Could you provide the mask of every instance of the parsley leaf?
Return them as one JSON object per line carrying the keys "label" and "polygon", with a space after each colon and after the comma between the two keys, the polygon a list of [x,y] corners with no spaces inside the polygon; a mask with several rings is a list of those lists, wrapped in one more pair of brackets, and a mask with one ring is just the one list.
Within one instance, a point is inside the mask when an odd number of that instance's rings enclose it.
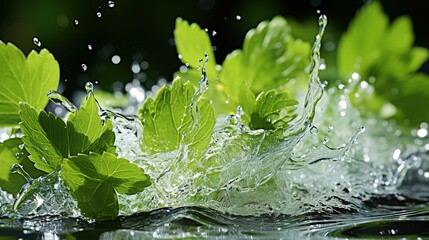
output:
{"label": "parsley leaf", "polygon": [[20,126],[24,135],[22,139],[25,144],[25,147],[30,154],[29,159],[35,163],[36,168],[46,172],[50,172],[59,167],[64,159],[82,153],[96,152],[101,153],[104,151],[114,151],[113,145],[115,138],[112,128],[112,124],[109,120],[103,125],[98,114],[98,109],[93,95],[91,94],[83,107],[76,112],[70,115],[66,124],[63,120],[50,113],[42,111],[38,112],[26,103],[22,103],[20,112],[21,120]]}
{"label": "parsley leaf", "polygon": [[18,125],[20,118],[18,113],[19,109],[19,102],[26,102],[38,109],[43,109],[46,105],[48,101],[46,95],[49,90],[56,90],[59,83],[59,68],[58,63],[50,52],[45,49],[41,50],[39,54],[32,50],[26,59],[24,55],[17,47],[10,43],[6,44],[0,41],[0,78],[2,85],[0,92],[0,126],[9,126]]}
{"label": "parsley leaf", "polygon": [[192,108],[195,100],[195,89],[190,82],[186,82],[180,78],[176,78],[173,82],[172,87],[165,86],[161,88],[154,99],[147,98],[139,112],[139,118],[142,122],[143,126],[143,137],[142,150],[151,154],[162,152],[166,152],[178,149],[181,143],[188,145],[189,149],[196,157],[201,155],[208,145],[210,141],[212,132],[215,122],[213,110],[208,100],[202,99],[197,104],[197,108],[198,113],[194,113]]}
{"label": "parsley leaf", "polygon": [[[380,114],[384,117],[394,117],[402,120],[406,119],[414,123],[425,121],[429,118],[429,112],[421,110],[419,106],[423,102],[429,102],[429,89],[421,87],[429,84],[429,76],[416,72],[429,57],[429,50],[413,46],[414,36],[410,17],[403,16],[396,19],[390,25],[388,17],[383,11],[380,3],[375,1],[368,4],[359,11],[349,26],[348,31],[341,37],[338,48],[338,72],[343,79],[347,79],[355,72],[359,73],[362,80],[368,81],[372,77],[376,77],[373,85],[375,93],[361,93],[361,98],[354,98],[355,91],[350,94],[353,103],[364,112],[368,108]],[[385,115],[382,110],[388,104],[396,106],[396,111]]]}
{"label": "parsley leaf", "polygon": [[15,173],[12,173],[10,169],[12,165],[17,164],[22,165],[26,172],[33,178],[35,178],[42,175],[43,173],[35,168],[33,163],[28,159],[28,153],[23,147],[23,143],[21,139],[17,138],[11,138],[0,144],[0,187],[4,190],[16,196],[22,187],[26,182],[23,176]]}
{"label": "parsley leaf", "polygon": [[131,163],[127,159],[117,158],[114,154],[105,152],[102,155],[97,153],[90,153],[89,155],[81,154],[64,160],[61,169],[61,176],[71,191],[72,196],[78,201],[78,205],[83,215],[97,220],[115,218],[118,214],[119,207],[118,204],[117,193],[124,194],[134,194],[141,191],[145,188],[150,185],[149,176],[146,175],[142,169]]}
{"label": "parsley leaf", "polygon": [[[307,75],[306,68],[309,64],[310,44],[293,38],[289,27],[285,19],[281,17],[276,17],[269,21],[265,21],[259,24],[257,28],[249,31],[244,39],[243,50],[235,50],[227,56],[219,73],[214,67],[216,62],[209,59],[206,69],[209,80],[209,90],[205,92],[204,96],[212,101],[213,108],[216,116],[220,114],[234,114],[238,106],[242,107],[244,113],[242,117],[244,124],[249,124],[256,102],[255,96],[272,88],[285,89],[287,84],[299,79],[306,79]],[[183,23],[180,18],[176,23],[175,38],[178,52],[182,57],[182,62],[186,63],[185,55],[199,56],[203,55],[203,49],[209,49],[210,41],[208,34],[199,28],[195,23],[190,26],[187,22]],[[193,69],[189,69],[185,72],[178,72],[174,74],[190,81],[196,85],[202,77],[192,64]]]}

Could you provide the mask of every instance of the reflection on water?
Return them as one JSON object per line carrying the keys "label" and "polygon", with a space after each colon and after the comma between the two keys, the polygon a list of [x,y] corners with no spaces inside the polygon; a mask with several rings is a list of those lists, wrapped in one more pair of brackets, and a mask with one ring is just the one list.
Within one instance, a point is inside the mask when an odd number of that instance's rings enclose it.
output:
{"label": "reflection on water", "polygon": [[105,221],[89,223],[81,219],[66,218],[58,216],[51,216],[16,219],[4,218],[0,220],[0,238],[5,237],[28,239],[204,239],[313,239],[358,238],[367,239],[382,238],[421,239],[429,237],[429,207],[421,201],[397,196],[387,196],[383,198],[373,199],[366,203],[366,208],[359,212],[341,212],[330,214],[321,214],[313,213],[299,216],[273,215],[265,215],[257,217],[251,217],[223,214],[214,210],[192,207],[184,207],[172,209],[165,208],[124,217],[119,217],[113,221]]}

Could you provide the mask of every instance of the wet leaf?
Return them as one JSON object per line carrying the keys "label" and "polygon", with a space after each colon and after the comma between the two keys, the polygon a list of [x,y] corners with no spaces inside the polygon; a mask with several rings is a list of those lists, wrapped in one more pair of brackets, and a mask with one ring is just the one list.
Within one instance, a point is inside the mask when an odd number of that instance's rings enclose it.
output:
{"label": "wet leaf", "polygon": [[[194,93],[195,89],[190,82],[186,82],[180,78],[176,78],[173,82],[172,87],[165,86],[159,91],[154,99],[148,98],[139,111],[139,117],[143,125],[143,140],[142,147],[143,151],[150,153],[166,152],[178,149],[181,143],[187,144],[189,148],[195,152],[198,157],[206,148],[211,138],[211,133],[214,126],[215,120],[212,108],[209,102],[205,100],[196,101]],[[194,106],[197,102],[197,108],[193,109]]]}
{"label": "wet leaf", "polygon": [[22,103],[20,112],[21,120],[21,129],[24,135],[22,139],[25,144],[25,147],[30,154],[29,159],[34,162],[36,167],[41,170],[46,172],[50,172],[60,166],[64,158],[77,155],[79,153],[113,151],[113,145],[115,138],[112,128],[111,122],[109,120],[102,124],[93,95],[90,95],[84,106],[76,112],[71,114],[66,122],[52,114],[44,111],[38,111],[26,103]]}
{"label": "wet leaf", "polygon": [[38,109],[43,109],[49,100],[46,96],[49,90],[56,90],[59,83],[59,67],[58,63],[53,56],[48,50],[44,49],[39,52],[31,51],[27,58],[24,55],[17,47],[10,43],[6,44],[0,41],[0,80],[2,86],[0,90],[0,126],[9,126],[18,125],[20,119],[19,114],[19,102],[26,102]]}
{"label": "wet leaf", "polygon": [[142,169],[131,163],[127,159],[119,158],[111,153],[104,152],[103,154],[91,153],[89,155],[81,154],[64,160],[61,169],[61,177],[70,189],[73,196],[78,202],[78,205],[82,213],[86,216],[98,220],[115,218],[118,214],[118,206],[117,193],[124,194],[134,194],[143,190],[150,185],[150,177],[146,175]]}
{"label": "wet leaf", "polygon": [[0,144],[0,185],[1,189],[16,196],[20,190],[22,186],[26,181],[23,176],[16,173],[12,173],[10,169],[13,164],[18,164],[22,165],[25,171],[33,178],[35,178],[42,175],[43,173],[35,168],[33,163],[28,159],[28,153],[23,147],[23,143],[21,139],[17,138],[11,138]]}

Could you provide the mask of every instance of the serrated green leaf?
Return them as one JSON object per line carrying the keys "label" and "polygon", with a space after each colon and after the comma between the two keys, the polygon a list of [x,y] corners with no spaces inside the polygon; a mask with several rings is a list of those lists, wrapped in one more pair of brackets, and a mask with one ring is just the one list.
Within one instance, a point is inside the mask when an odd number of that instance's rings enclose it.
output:
{"label": "serrated green leaf", "polygon": [[[22,139],[25,144],[25,147],[30,154],[29,159],[35,163],[36,168],[46,172],[50,172],[56,168],[61,164],[63,157],[68,155],[62,156],[68,151],[66,147],[60,148],[56,145],[63,146],[68,146],[68,139],[64,122],[60,119],[43,111],[38,112],[32,107],[25,103],[20,104],[20,113],[21,121],[20,126],[24,135]],[[42,125],[46,126],[50,130],[46,133]]]}
{"label": "serrated green leaf", "polygon": [[181,61],[184,63],[188,63],[194,70],[198,66],[202,67],[202,63],[200,60],[204,61],[205,53],[208,53],[209,60],[206,65],[206,69],[210,77],[212,76],[216,76],[216,71],[215,67],[216,65],[215,55],[214,55],[210,39],[206,31],[200,28],[198,24],[194,23],[190,24],[187,21],[177,17],[174,33],[175,41],[178,53],[181,57]]}
{"label": "serrated green leaf", "polygon": [[85,216],[99,220],[104,219],[111,219],[118,215],[118,206],[117,193],[124,194],[134,194],[143,190],[150,185],[150,180],[143,170],[125,159],[117,157],[113,154],[105,152],[103,154],[91,153],[88,155],[80,154],[64,160],[61,169],[61,177],[70,189],[73,197],[77,200],[79,208]]}
{"label": "serrated green leaf", "polygon": [[358,12],[355,17],[351,22],[347,32],[340,38],[338,49],[338,71],[344,78],[348,78],[352,73],[356,71],[360,73],[365,72],[373,65],[382,54],[380,46],[388,24],[388,19],[381,9],[381,5],[377,2],[372,2]]}
{"label": "serrated green leaf", "polygon": [[185,144],[198,155],[202,153],[206,148],[210,140],[215,121],[212,108],[208,101],[204,100],[200,100],[197,105],[198,112],[193,114],[192,109],[195,89],[190,82],[186,82],[180,78],[176,78],[173,82],[172,87],[165,86],[159,91],[154,99],[147,99],[139,111],[139,117],[143,125],[143,140],[142,147],[143,151],[150,153],[166,152],[178,149],[181,143]]}
{"label": "serrated green leaf", "polygon": [[24,177],[16,173],[12,173],[10,170],[11,166],[15,164],[19,164],[22,165],[26,172],[33,178],[40,177],[43,173],[35,168],[33,164],[28,158],[28,154],[23,147],[23,143],[21,139],[17,138],[11,138],[0,144],[0,185],[1,189],[16,196],[21,189],[22,185],[26,183]]}
{"label": "serrated green leaf", "polygon": [[244,71],[241,73],[242,79],[246,79],[250,87],[255,94],[259,94],[262,91],[279,87],[294,79],[307,75],[305,69],[309,64],[310,44],[299,40],[295,40],[291,35],[289,26],[284,18],[278,16],[269,21],[264,21],[259,24],[256,29],[250,30],[246,35],[243,45],[243,59]]}
{"label": "serrated green leaf", "polygon": [[[234,114],[240,105],[244,112],[243,119],[244,123],[248,123],[255,104],[255,96],[262,91],[274,88],[284,88],[286,84],[292,80],[300,79],[305,81],[307,74],[305,69],[309,64],[310,43],[295,39],[291,36],[289,27],[285,19],[281,17],[276,17],[271,21],[265,21],[258,25],[257,29],[253,29],[248,32],[244,41],[243,50],[236,50],[227,56],[218,75],[216,70],[212,70],[213,66],[207,67],[207,71],[209,78],[209,89],[204,95],[206,98],[211,100],[216,116],[220,114]],[[188,46],[189,51],[194,51],[191,49],[200,49],[200,47],[194,47],[196,40],[189,40],[194,37],[188,23],[180,19],[176,23],[175,38],[179,54],[185,52],[183,46]],[[195,69],[189,69],[185,72],[177,72],[175,75],[191,81],[196,87],[202,75]],[[192,24],[193,28],[198,29],[205,40],[201,41],[207,49],[210,42],[207,33],[199,28],[197,24]],[[212,81],[217,78],[218,81]]]}
{"label": "serrated green leaf", "polygon": [[[354,98],[355,90],[350,93],[353,104],[365,113],[369,109],[381,115],[384,106],[393,104],[396,109],[393,117],[402,120],[406,119],[413,124],[417,124],[423,121],[427,121],[427,113],[413,107],[429,100],[417,89],[428,84],[429,78],[423,77],[414,77],[415,73],[429,57],[429,50],[413,46],[414,36],[410,18],[405,16],[397,18],[393,23],[389,24],[388,17],[383,11],[379,2],[372,2],[362,8],[351,23],[348,30],[340,39],[338,50],[338,70],[343,79],[349,78],[353,72],[359,73],[361,80],[368,81],[371,76],[375,78],[373,94],[362,93],[360,98]],[[418,82],[411,79],[419,79]],[[409,90],[414,89],[414,93]]]}
{"label": "serrated green leaf", "polygon": [[46,105],[48,101],[46,95],[49,90],[56,90],[59,83],[59,64],[49,52],[45,48],[38,53],[32,50],[26,59],[24,55],[17,47],[10,43],[6,44],[0,41],[0,81],[2,85],[0,92],[0,126],[9,126],[18,125],[20,118],[18,113],[19,109],[19,102],[26,102],[38,109],[43,109]]}
{"label": "serrated green leaf", "polygon": [[296,100],[290,98],[287,93],[281,92],[279,93],[275,90],[266,91],[257,96],[255,110],[252,114],[251,117],[250,127],[254,129],[264,129],[268,130],[285,129],[288,127],[288,123],[296,117],[295,109],[298,103]]}
{"label": "serrated green leaf", "polygon": [[26,148],[30,154],[29,159],[34,162],[36,167],[42,171],[49,172],[59,167],[64,159],[82,153],[110,151],[111,153],[115,138],[111,123],[108,119],[103,125],[98,114],[98,108],[92,93],[83,107],[76,112],[70,115],[67,123],[50,113],[48,114],[43,111],[38,112],[32,107],[25,103],[21,103],[21,109],[20,113],[21,119],[21,129],[24,135],[22,138]]}

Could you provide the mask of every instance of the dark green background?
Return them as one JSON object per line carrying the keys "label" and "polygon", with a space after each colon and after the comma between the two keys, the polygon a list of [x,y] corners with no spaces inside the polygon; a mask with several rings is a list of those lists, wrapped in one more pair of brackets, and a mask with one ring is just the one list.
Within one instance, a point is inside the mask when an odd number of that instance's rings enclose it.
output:
{"label": "dark green background", "polygon": [[[62,87],[66,96],[70,96],[75,89],[83,89],[86,81],[98,82],[98,87],[112,92],[112,82],[119,81],[126,83],[137,77],[147,88],[160,78],[170,80],[173,73],[181,65],[172,40],[175,20],[179,16],[192,22],[197,22],[202,28],[208,28],[210,33],[214,30],[218,33],[210,39],[217,48],[215,53],[217,62],[221,63],[226,54],[241,46],[245,33],[261,21],[279,14],[302,23],[309,22],[308,36],[316,35],[318,10],[327,15],[329,20],[327,39],[336,40],[339,32],[344,30],[357,9],[363,5],[364,1],[348,0],[297,0],[291,1],[269,0],[228,1],[210,0],[179,1],[113,0],[116,6],[108,8],[108,0],[24,0],[12,1],[0,0],[0,39],[5,42],[12,42],[27,54],[32,49],[41,49],[33,43],[33,37],[37,37],[42,42],[42,48],[48,48],[60,63]],[[398,1],[386,0],[381,3],[391,19],[401,15],[411,15],[415,28],[417,45],[429,47],[429,35],[427,28],[429,17],[423,1]],[[139,75],[134,75],[130,68],[133,61],[147,62],[150,66]],[[121,58],[120,64],[114,65],[111,61],[111,56],[118,54]],[[81,64],[87,64],[88,68],[86,72],[81,68]],[[93,46],[92,50],[87,49],[88,44]],[[79,21],[78,25],[73,24],[75,19]],[[101,13],[101,17],[97,18],[97,12]],[[236,19],[237,15],[241,16],[241,20]]]}

